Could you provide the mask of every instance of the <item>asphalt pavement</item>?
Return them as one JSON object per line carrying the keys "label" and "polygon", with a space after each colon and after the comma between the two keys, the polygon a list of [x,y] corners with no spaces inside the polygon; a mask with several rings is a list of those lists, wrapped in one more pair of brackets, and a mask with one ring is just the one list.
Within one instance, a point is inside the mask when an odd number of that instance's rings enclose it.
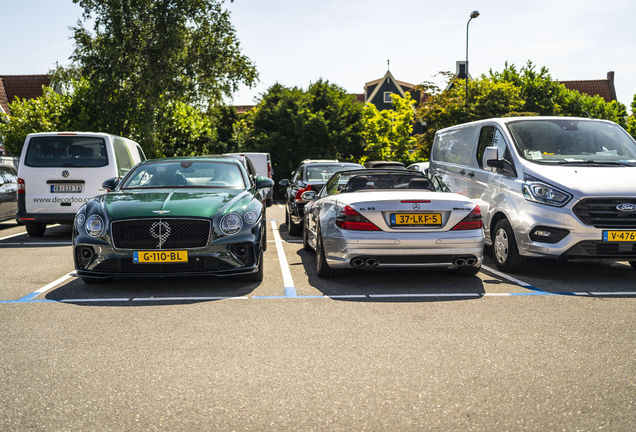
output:
{"label": "asphalt pavement", "polygon": [[477,277],[460,278],[440,270],[385,272],[351,271],[340,279],[316,278],[314,254],[302,250],[301,238],[287,236],[282,206],[268,208],[268,246],[265,256],[265,281],[250,284],[229,278],[193,277],[116,279],[113,283],[86,285],[74,275],[69,226],[50,227],[43,238],[28,238],[23,227],[9,222],[0,223],[0,430],[165,430],[370,431],[435,430],[632,431],[636,422],[636,273],[628,263],[569,263],[532,259],[522,273],[500,274],[489,257]]}

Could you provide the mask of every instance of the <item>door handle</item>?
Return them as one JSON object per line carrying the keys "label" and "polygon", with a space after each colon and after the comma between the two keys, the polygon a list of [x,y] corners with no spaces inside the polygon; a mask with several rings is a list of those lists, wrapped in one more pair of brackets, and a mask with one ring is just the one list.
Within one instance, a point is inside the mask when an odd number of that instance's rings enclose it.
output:
{"label": "door handle", "polygon": [[474,178],[475,174],[474,172],[470,172],[469,171],[468,176],[472,178],[473,176]]}
{"label": "door handle", "polygon": [[466,172],[463,168],[459,173],[463,176],[464,174],[465,176]]}

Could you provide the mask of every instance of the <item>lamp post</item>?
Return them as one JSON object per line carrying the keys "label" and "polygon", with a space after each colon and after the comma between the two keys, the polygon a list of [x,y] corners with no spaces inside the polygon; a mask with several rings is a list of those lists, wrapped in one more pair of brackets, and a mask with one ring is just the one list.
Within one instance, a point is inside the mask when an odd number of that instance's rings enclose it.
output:
{"label": "lamp post", "polygon": [[467,23],[466,38],[466,64],[465,68],[466,78],[465,77],[466,83],[466,92],[465,96],[466,102],[465,100],[466,110],[466,122],[468,122],[468,83],[469,75],[468,52],[468,40],[469,26],[470,22],[473,18],[477,18],[480,14],[479,11],[474,11],[470,13],[470,18]]}

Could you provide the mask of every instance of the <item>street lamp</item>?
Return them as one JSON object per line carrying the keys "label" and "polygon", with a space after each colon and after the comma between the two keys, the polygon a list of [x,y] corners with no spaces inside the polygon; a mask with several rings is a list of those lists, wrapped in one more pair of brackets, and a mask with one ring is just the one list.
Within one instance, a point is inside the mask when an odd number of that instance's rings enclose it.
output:
{"label": "street lamp", "polygon": [[470,18],[467,23],[466,38],[466,64],[465,68],[466,78],[465,77],[466,83],[466,93],[465,97],[466,101],[465,103],[466,107],[466,122],[468,122],[468,79],[469,75],[468,54],[468,38],[469,26],[470,22],[473,18],[477,18],[480,14],[479,11],[474,11],[470,13]]}

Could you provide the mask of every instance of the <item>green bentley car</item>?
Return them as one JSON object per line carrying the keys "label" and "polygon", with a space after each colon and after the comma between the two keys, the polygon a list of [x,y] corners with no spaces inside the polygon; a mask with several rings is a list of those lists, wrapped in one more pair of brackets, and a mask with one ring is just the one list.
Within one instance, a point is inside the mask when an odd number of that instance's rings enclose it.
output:
{"label": "green bentley car", "polygon": [[115,178],[106,180],[102,186],[110,192],[91,199],[78,212],[74,220],[73,235],[74,260],[77,273],[86,284],[108,280],[114,277],[188,275],[236,276],[245,281],[261,281],[263,277],[263,252],[266,247],[265,205],[261,189],[273,186],[273,181],[265,177],[252,178],[238,159],[231,157],[182,157],[148,160],[135,166],[119,181]]}

